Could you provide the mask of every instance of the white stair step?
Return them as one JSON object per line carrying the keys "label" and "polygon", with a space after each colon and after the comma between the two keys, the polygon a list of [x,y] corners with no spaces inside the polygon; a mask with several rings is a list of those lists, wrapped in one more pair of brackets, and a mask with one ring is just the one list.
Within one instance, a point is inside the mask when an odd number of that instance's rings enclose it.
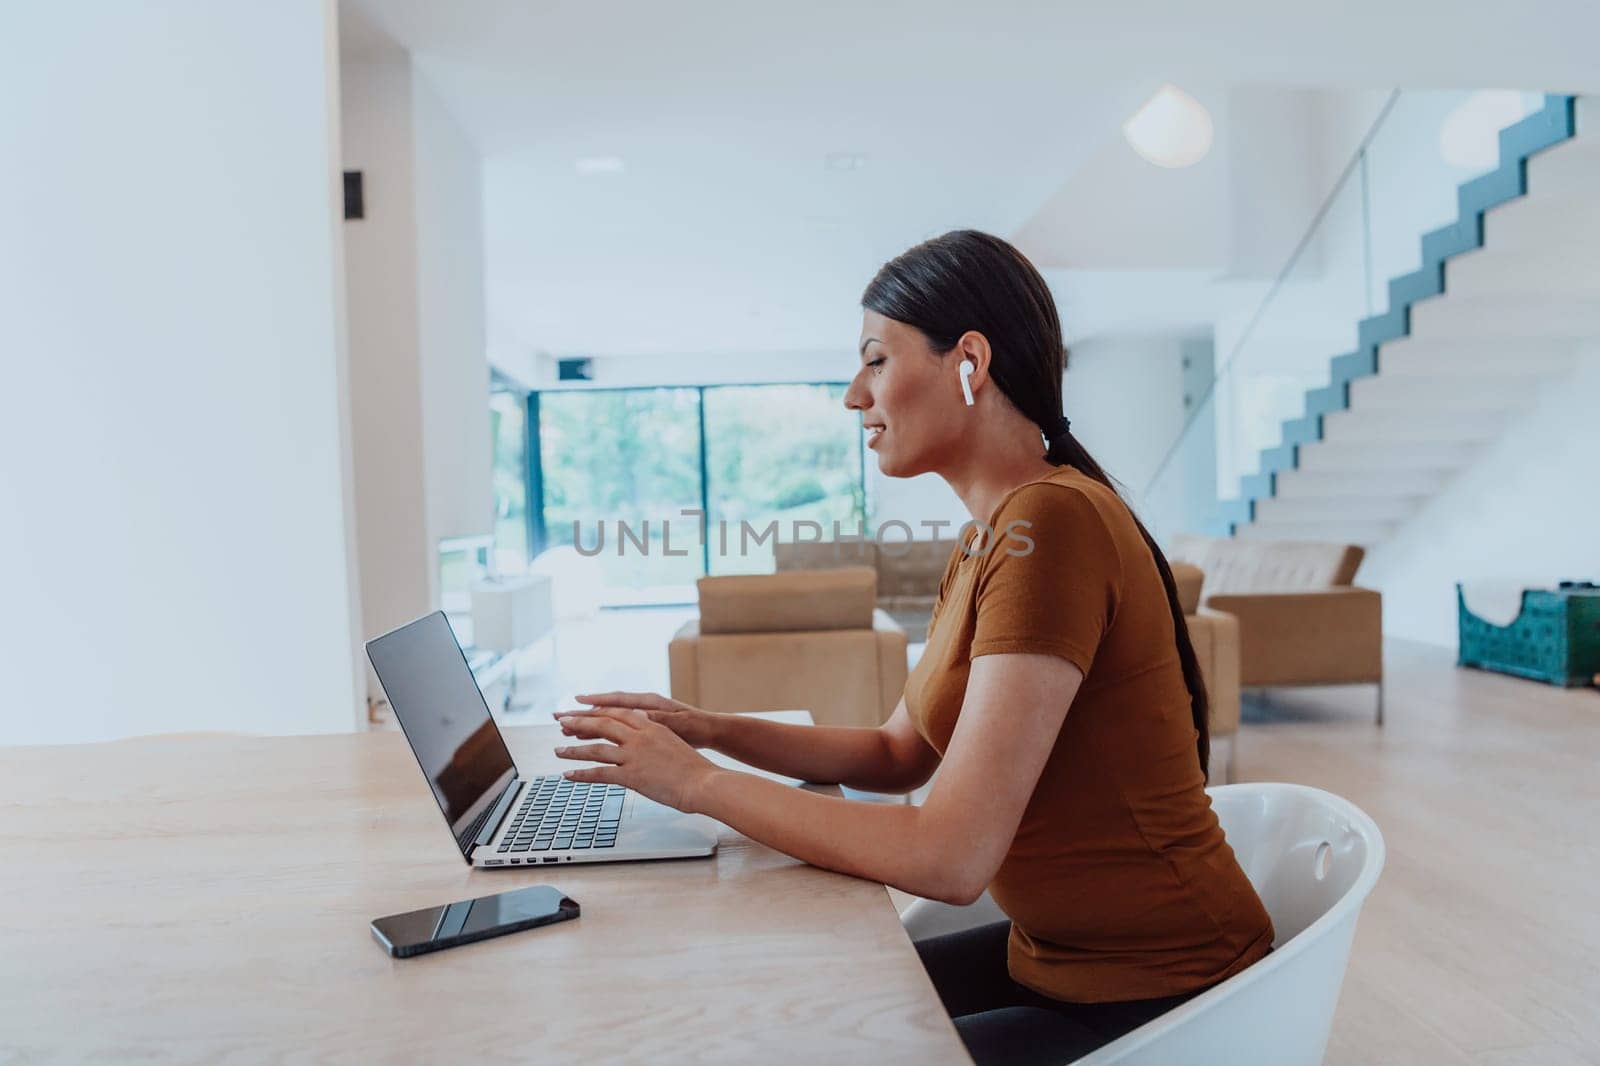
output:
{"label": "white stair step", "polygon": [[1453,299],[1449,295],[1419,302],[1411,309],[1411,332],[1414,336],[1432,339],[1459,338],[1539,338],[1581,340],[1600,339],[1600,291],[1592,296],[1564,298],[1559,295],[1536,295]]}
{"label": "white stair step", "polygon": [[[1448,259],[1445,264],[1446,299],[1474,298],[1504,294],[1565,294],[1593,298],[1600,290],[1600,244],[1590,245],[1559,244],[1545,248],[1479,249]],[[1600,173],[1592,179],[1595,190],[1600,190]]]}
{"label": "white stair step", "polygon": [[1527,186],[1529,195],[1543,200],[1567,197],[1591,199],[1600,176],[1600,138],[1582,137],[1554,146],[1534,155],[1527,161]]}
{"label": "white stair step", "polygon": [[1311,541],[1351,544],[1367,547],[1380,543],[1388,537],[1394,528],[1387,523],[1330,522],[1300,523],[1271,523],[1257,522],[1237,527],[1235,537],[1241,539]]}
{"label": "white stair step", "polygon": [[1255,522],[1262,524],[1308,524],[1328,522],[1351,522],[1367,524],[1395,524],[1415,513],[1419,502],[1416,498],[1401,496],[1368,496],[1356,497],[1284,499],[1270,498],[1257,500],[1255,504]]}
{"label": "white stair step", "polygon": [[1469,338],[1451,339],[1409,336],[1383,345],[1380,349],[1378,367],[1380,377],[1424,377],[1463,376],[1487,378],[1528,376],[1541,377],[1554,375],[1570,368],[1575,360],[1575,344],[1565,340],[1494,339]]}
{"label": "white stair step", "polygon": [[1445,411],[1462,413],[1503,412],[1529,407],[1535,398],[1541,378],[1531,376],[1490,378],[1449,377],[1427,378],[1380,374],[1352,381],[1349,386],[1350,410],[1358,412],[1375,411],[1418,412],[1427,411]]}
{"label": "white stair step", "polygon": [[1591,139],[1600,134],[1600,96],[1592,94],[1578,95],[1575,101],[1576,130],[1578,139]]}
{"label": "white stair step", "polygon": [[1520,249],[1538,251],[1565,245],[1585,246],[1591,244],[1600,233],[1600,199],[1592,198],[1586,201],[1565,196],[1548,199],[1530,194],[1497,206],[1486,213],[1484,221],[1484,247],[1494,250]]}
{"label": "white stair step", "polygon": [[1362,441],[1346,442],[1324,440],[1300,447],[1297,472],[1318,473],[1419,471],[1446,476],[1467,466],[1481,447],[1479,442],[1421,441]]}
{"label": "white stair step", "polygon": [[1339,411],[1323,417],[1323,441],[1336,443],[1415,442],[1438,442],[1460,444],[1484,442],[1498,436],[1505,426],[1505,415],[1496,413],[1470,414],[1377,410],[1373,411]]}
{"label": "white stair step", "polygon": [[1402,498],[1417,501],[1439,492],[1455,471],[1441,469],[1388,469],[1316,471],[1301,468],[1280,472],[1275,478],[1273,499],[1282,500],[1309,499],[1339,499],[1363,497]]}

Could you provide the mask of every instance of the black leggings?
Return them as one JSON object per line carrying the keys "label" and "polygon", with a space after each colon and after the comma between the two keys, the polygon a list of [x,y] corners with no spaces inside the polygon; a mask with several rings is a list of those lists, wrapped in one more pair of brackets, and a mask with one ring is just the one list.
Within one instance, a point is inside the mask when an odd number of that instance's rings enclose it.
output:
{"label": "black leggings", "polygon": [[1052,999],[1012,980],[1007,969],[1007,944],[1011,923],[1003,921],[916,942],[915,947],[961,1037],[978,1066],[990,1063],[1021,1064],[1065,1063],[1110,1042],[1192,997],[1197,991],[1166,998],[1106,1003],[1078,1004]]}

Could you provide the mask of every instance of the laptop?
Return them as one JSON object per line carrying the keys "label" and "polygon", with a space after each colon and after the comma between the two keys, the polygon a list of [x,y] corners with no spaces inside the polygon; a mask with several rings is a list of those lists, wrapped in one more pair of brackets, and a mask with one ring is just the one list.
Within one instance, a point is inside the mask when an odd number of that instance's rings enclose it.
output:
{"label": "laptop", "polygon": [[710,856],[716,852],[718,823],[701,815],[685,814],[618,785],[574,782],[558,775],[527,777],[520,773],[491,714],[444,613],[437,611],[366,643],[367,654],[465,861],[476,867],[511,868],[535,865],[625,861]]}

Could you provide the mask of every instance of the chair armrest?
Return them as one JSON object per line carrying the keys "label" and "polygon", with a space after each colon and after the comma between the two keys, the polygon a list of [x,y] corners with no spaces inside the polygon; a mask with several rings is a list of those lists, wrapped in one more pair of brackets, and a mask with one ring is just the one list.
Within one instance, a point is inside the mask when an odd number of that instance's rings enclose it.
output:
{"label": "chair armrest", "polygon": [[700,638],[698,618],[684,623],[669,643],[668,651],[669,663],[669,694],[672,698],[698,707],[700,700],[700,692],[697,647]]}
{"label": "chair armrest", "polygon": [[1185,619],[1205,683],[1210,709],[1210,734],[1215,736],[1231,735],[1238,730],[1240,715],[1240,640],[1238,619],[1230,614],[1205,608],[1200,608]]}
{"label": "chair armrest", "polygon": [[1237,617],[1240,631],[1241,682],[1243,686],[1310,684],[1375,683],[1382,680],[1382,601],[1379,592],[1357,587],[1338,587],[1325,590],[1212,595],[1205,600],[1206,607]]}
{"label": "chair armrest", "polygon": [[879,723],[886,722],[902,696],[908,675],[907,654],[908,637],[904,629],[884,609],[876,608],[873,614],[873,630],[877,645],[878,663],[878,701],[880,710]]}

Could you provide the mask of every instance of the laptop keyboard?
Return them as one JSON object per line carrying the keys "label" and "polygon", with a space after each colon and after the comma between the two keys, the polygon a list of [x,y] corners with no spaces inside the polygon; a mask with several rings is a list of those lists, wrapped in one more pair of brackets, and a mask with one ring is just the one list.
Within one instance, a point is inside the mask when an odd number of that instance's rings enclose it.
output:
{"label": "laptop keyboard", "polygon": [[521,853],[614,848],[626,789],[621,785],[571,781],[561,776],[542,776],[531,780],[509,826],[496,850],[500,853]]}

